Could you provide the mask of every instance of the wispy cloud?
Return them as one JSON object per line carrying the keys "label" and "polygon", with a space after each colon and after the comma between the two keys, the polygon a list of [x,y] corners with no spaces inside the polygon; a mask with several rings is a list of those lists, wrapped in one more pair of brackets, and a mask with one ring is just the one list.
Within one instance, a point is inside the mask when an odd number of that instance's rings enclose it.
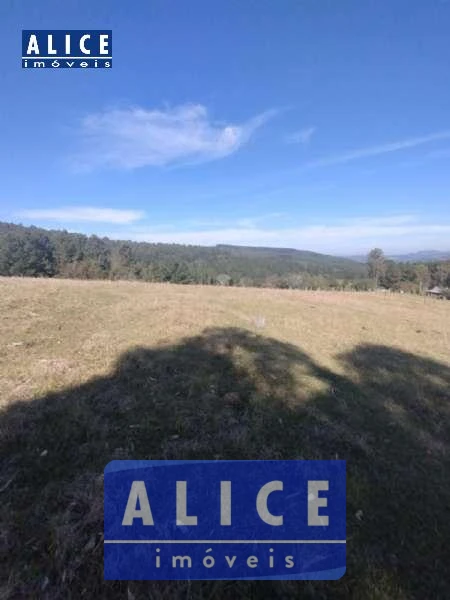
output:
{"label": "wispy cloud", "polygon": [[126,210],[106,208],[84,207],[63,207],[54,209],[31,209],[18,211],[15,216],[36,221],[57,221],[63,223],[94,222],[117,224],[131,224],[142,219],[145,215],[144,211],[134,210]]}
{"label": "wispy cloud", "polygon": [[433,150],[418,158],[413,159],[404,161],[398,165],[404,167],[415,167],[420,166],[436,161],[450,158],[450,148],[440,148],[442,149]]}
{"label": "wispy cloud", "polygon": [[210,117],[206,107],[200,104],[185,104],[173,108],[159,109],[147,109],[136,107],[108,110],[85,117],[81,123],[81,151],[72,159],[76,168],[89,170],[99,167],[110,167],[122,169],[132,169],[148,166],[159,166],[206,162],[225,157],[235,152],[247,142],[255,131],[278,112],[270,109],[241,124],[226,123],[213,121]]}
{"label": "wispy cloud", "polygon": [[[219,217],[215,218],[194,218],[185,220],[184,225],[191,229],[210,229],[221,228],[230,226],[243,227],[255,227],[260,226],[265,222],[269,222],[273,223],[274,219],[279,219],[287,216],[286,213],[276,212],[272,212],[256,216],[248,217],[244,217],[236,219],[228,220]],[[163,226],[163,229],[167,230],[168,226]],[[161,225],[157,227],[161,230]]]}
{"label": "wispy cloud", "polygon": [[347,152],[311,161],[305,164],[303,168],[313,168],[333,165],[346,163],[363,158],[387,154],[416,147],[433,142],[450,138],[450,129],[425,136],[410,138],[394,142],[352,150]]}
{"label": "wispy cloud", "polygon": [[312,137],[316,130],[316,127],[309,127],[289,134],[285,136],[286,143],[295,144],[301,144],[305,145],[309,143]]}
{"label": "wispy cloud", "polygon": [[188,244],[214,245],[220,243],[261,246],[288,247],[337,254],[350,254],[368,251],[372,247],[379,246],[390,252],[408,252],[430,247],[442,250],[449,250],[450,223],[428,222],[415,215],[391,215],[393,216],[370,217],[348,219],[320,224],[313,224],[295,227],[270,227],[251,224],[257,222],[258,218],[225,223],[221,226],[206,229],[200,228],[190,230],[170,228],[165,230],[139,227],[127,232],[127,239],[139,241],[166,242]]}

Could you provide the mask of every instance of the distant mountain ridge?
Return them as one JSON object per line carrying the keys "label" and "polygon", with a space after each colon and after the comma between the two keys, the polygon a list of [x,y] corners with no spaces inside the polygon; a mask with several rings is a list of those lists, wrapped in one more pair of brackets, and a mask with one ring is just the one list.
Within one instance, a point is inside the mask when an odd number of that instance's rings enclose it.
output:
{"label": "distant mountain ridge", "polygon": [[[424,250],[406,254],[394,255],[386,255],[386,258],[399,262],[424,262],[443,261],[450,260],[450,251]],[[360,263],[367,263],[367,255],[353,255],[344,257]]]}
{"label": "distant mountain ridge", "polygon": [[250,258],[265,258],[290,259],[296,262],[330,266],[331,271],[345,267],[356,270],[357,272],[362,273],[361,269],[354,264],[361,261],[355,261],[350,258],[304,250],[286,248],[255,246],[245,246],[222,244],[216,244],[215,248],[228,252],[232,255]]}
{"label": "distant mountain ridge", "polygon": [[388,256],[392,259],[401,262],[424,262],[433,261],[450,260],[450,251],[425,250],[407,254],[402,255]]}

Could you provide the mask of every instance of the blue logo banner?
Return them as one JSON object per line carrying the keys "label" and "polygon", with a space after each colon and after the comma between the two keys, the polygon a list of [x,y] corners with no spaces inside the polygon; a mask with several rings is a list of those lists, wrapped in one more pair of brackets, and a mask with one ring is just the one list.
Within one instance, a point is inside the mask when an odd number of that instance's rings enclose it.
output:
{"label": "blue logo banner", "polygon": [[104,578],[110,580],[296,579],[302,580],[338,579],[346,572],[346,461],[300,461],[113,461],[106,466],[104,474]]}
{"label": "blue logo banner", "polygon": [[22,68],[29,68],[108,68],[112,68],[112,30],[22,30]]}

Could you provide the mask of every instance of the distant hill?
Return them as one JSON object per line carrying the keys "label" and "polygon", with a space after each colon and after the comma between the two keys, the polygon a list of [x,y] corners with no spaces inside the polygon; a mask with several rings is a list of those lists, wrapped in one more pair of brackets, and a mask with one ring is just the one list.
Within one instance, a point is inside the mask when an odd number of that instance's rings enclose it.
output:
{"label": "distant hill", "polygon": [[[443,261],[450,260],[450,251],[423,250],[418,252],[396,255],[386,255],[386,258],[399,262],[424,262]],[[367,263],[367,255],[353,255],[351,256],[345,257],[356,262],[363,263]]]}
{"label": "distant hill", "polygon": [[393,260],[400,262],[422,262],[441,261],[450,259],[450,251],[425,250],[412,253],[400,255],[388,256]]}
{"label": "distant hill", "polygon": [[320,272],[332,274],[350,274],[364,276],[366,273],[366,269],[361,267],[360,262],[344,257],[340,257],[304,250],[300,250],[287,248],[257,247],[230,245],[220,244],[214,247],[218,249],[230,254],[230,256],[258,260],[264,259],[278,263],[283,263],[286,265],[297,266],[304,270],[311,268],[317,269]]}

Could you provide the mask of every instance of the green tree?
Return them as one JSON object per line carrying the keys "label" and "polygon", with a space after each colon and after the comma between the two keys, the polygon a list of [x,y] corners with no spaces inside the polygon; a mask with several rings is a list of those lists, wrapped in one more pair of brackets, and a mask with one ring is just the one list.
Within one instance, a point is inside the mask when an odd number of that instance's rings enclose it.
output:
{"label": "green tree", "polygon": [[419,292],[422,294],[428,287],[430,283],[430,274],[429,269],[427,265],[421,263],[415,266],[416,277],[419,285]]}
{"label": "green tree", "polygon": [[385,287],[394,290],[399,290],[402,279],[402,270],[399,264],[391,260],[385,261],[385,270],[384,274],[380,278],[380,283]]}
{"label": "green tree", "polygon": [[6,275],[45,276],[53,276],[55,273],[55,257],[53,244],[47,235],[43,235],[40,231],[30,228],[17,233],[9,232],[1,238],[0,249],[0,272]]}
{"label": "green tree", "polygon": [[386,262],[385,257],[383,251],[379,248],[374,248],[369,252],[368,257],[369,276],[373,279],[375,287],[378,287],[380,279],[384,274],[386,269]]}

